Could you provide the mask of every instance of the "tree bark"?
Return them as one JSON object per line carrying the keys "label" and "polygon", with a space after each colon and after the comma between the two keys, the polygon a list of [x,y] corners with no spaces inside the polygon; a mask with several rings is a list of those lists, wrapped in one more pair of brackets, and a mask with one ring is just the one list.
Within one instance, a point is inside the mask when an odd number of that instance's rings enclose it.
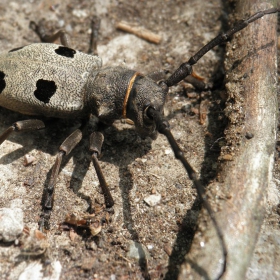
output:
{"label": "tree bark", "polygon": [[[276,136],[278,106],[276,97],[277,71],[277,50],[276,46],[277,40],[276,30],[277,26],[277,14],[271,14],[257,20],[238,33],[234,37],[228,44],[225,64],[226,72],[226,86],[228,97],[226,105],[226,113],[229,123],[225,133],[226,144],[222,149],[220,165],[221,170],[217,176],[217,180],[207,187],[209,199],[213,208],[216,212],[215,216],[223,232],[228,252],[226,272],[221,279],[245,279],[246,271],[249,265],[265,214],[265,202],[267,189],[272,179],[272,174]],[[223,259],[220,244],[214,228],[205,211],[202,211],[196,235],[190,251],[181,267],[179,279],[216,279],[221,272]],[[236,2],[234,21],[243,19],[261,10],[276,7],[275,1],[241,0]]]}

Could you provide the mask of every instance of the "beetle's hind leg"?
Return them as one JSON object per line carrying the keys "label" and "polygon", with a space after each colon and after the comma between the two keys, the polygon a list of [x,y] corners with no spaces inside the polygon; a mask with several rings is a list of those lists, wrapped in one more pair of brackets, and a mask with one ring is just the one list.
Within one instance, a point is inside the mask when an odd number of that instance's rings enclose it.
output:
{"label": "beetle's hind leg", "polygon": [[43,121],[36,119],[31,119],[29,120],[25,120],[16,122],[5,130],[0,136],[0,145],[8,138],[11,133],[16,132],[25,132],[37,130],[45,128],[45,125]]}
{"label": "beetle's hind leg", "polygon": [[100,24],[101,20],[96,16],[93,16],[91,22],[91,31],[90,42],[89,47],[88,54],[98,55],[97,48],[98,37],[98,33],[100,28]]}
{"label": "beetle's hind leg", "polygon": [[[33,21],[30,22],[30,27],[39,37],[41,41],[47,43],[51,43],[58,39],[60,39],[61,44],[66,47],[70,48],[71,46],[70,38],[68,34],[62,29],[53,34],[49,34],[46,32],[45,23],[45,19],[41,19],[38,24]],[[100,19],[96,16],[94,16],[91,21],[91,34],[90,38],[88,54],[98,55],[97,54],[97,48],[98,34],[100,27]]]}
{"label": "beetle's hind leg", "polygon": [[70,39],[67,33],[62,29],[52,34],[48,34],[44,26],[45,20],[42,20],[37,24],[33,21],[30,22],[30,27],[39,37],[42,42],[49,43],[53,42],[58,39],[60,39],[62,45],[66,47],[71,47],[71,44]]}

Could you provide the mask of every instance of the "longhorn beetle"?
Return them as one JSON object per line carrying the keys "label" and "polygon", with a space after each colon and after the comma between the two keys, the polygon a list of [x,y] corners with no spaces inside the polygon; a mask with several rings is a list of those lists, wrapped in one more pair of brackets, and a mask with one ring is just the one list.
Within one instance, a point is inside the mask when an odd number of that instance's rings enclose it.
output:
{"label": "longhorn beetle", "polygon": [[[134,122],[136,130],[141,137],[147,137],[156,138],[158,132],[165,135],[169,142],[176,157],[184,166],[197,191],[198,195],[211,218],[219,237],[224,258],[223,269],[219,278],[223,275],[226,269],[227,251],[223,235],[212,210],[206,198],[203,186],[199,180],[196,173],[187,160],[175,140],[170,130],[168,121],[163,117],[163,109],[169,88],[175,85],[192,74],[192,66],[210,50],[219,44],[226,41],[230,36],[246,27],[250,23],[268,14],[277,13],[279,9],[274,8],[258,12],[247,19],[240,22],[226,32],[217,36],[204,46],[186,62],[182,64],[169,78],[156,81],[133,70],[122,67],[101,67],[102,62],[99,57],[85,54],[70,48],[66,35],[61,31],[50,37],[46,37],[35,24],[33,26],[43,41],[52,41],[60,36],[62,46],[50,43],[39,43],[12,50],[6,54],[0,55],[0,105],[8,109],[24,114],[44,117],[63,118],[78,118],[86,122],[91,114],[97,117],[100,125],[90,136],[90,150],[92,154],[92,160],[104,195],[106,207],[111,208],[114,202],[98,162],[104,137],[102,131],[104,127],[112,124],[116,119],[127,118]],[[42,207],[42,218],[40,222],[41,228],[45,226],[53,207],[54,188],[62,160],[82,139],[82,126],[75,130],[60,146],[46,191],[45,201]],[[46,126],[39,118],[16,122],[0,135],[0,144],[7,139],[12,132],[23,132],[42,129]]]}

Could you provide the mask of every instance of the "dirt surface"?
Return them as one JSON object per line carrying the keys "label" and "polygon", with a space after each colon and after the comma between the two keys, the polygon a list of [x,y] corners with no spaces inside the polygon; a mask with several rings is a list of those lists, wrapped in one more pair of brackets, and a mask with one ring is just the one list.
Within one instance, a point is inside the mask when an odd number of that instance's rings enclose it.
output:
{"label": "dirt surface", "polygon": [[[59,146],[73,129],[73,122],[58,121],[43,131],[13,135],[1,145],[0,164],[0,207],[18,207],[24,211],[24,224],[31,233],[23,233],[17,242],[10,244],[0,243],[0,273],[2,279],[31,279],[26,272],[33,271],[35,279],[59,279],[166,279],[176,279],[185,256],[192,242],[200,209],[200,205],[196,197],[196,191],[180,163],[176,160],[166,139],[160,135],[155,141],[139,138],[131,125],[118,122],[106,131],[101,166],[115,201],[114,214],[101,214],[105,222],[98,236],[91,236],[88,230],[72,228],[68,231],[60,226],[68,214],[82,215],[86,213],[91,202],[95,210],[102,206],[103,198],[88,149],[88,139],[84,139],[72,153],[63,160],[63,164],[56,186],[54,206],[46,238],[32,233],[38,228],[43,190],[47,182]],[[223,6],[223,1],[139,1],[135,3],[128,1],[64,1],[60,4],[49,1],[8,1],[2,0],[0,4],[0,46],[3,51],[40,41],[29,27],[30,20],[38,21],[45,17],[51,30],[63,28],[71,35],[72,48],[88,52],[91,19],[95,14],[101,18],[101,24],[98,51],[104,65],[125,65],[146,74],[162,69],[171,72],[223,29],[226,25],[228,8]],[[223,112],[225,97],[222,63],[224,52],[223,46],[210,51],[195,67],[195,72],[204,78],[205,82],[212,86],[212,90],[200,92],[184,82],[171,89],[165,108],[165,115],[169,121],[175,138],[192,165],[200,173],[205,186],[214,180],[219,164],[218,159],[223,141],[223,132],[227,122]],[[157,45],[115,29],[115,24],[122,20],[135,23],[162,36],[162,42]],[[279,191],[275,184],[269,194],[268,220],[264,224],[264,228],[274,223],[269,235],[274,239],[273,253],[279,248],[279,236],[274,234],[279,224],[279,217],[276,213]],[[15,121],[29,118],[0,108],[1,132]],[[247,279],[258,279],[257,271],[261,269],[260,263],[254,259]],[[150,206],[143,200],[152,194],[161,195],[161,200],[156,206]],[[145,252],[145,258],[140,260],[131,256],[131,248],[134,243],[137,247],[136,255]],[[25,154],[33,155],[37,160],[29,166],[24,166]]]}

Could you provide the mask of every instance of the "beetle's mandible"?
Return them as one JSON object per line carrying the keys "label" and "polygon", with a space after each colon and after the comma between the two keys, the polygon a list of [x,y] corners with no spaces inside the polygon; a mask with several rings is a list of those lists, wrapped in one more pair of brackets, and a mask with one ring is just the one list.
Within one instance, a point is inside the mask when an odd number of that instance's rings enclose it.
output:
{"label": "beetle's mandible", "polygon": [[[99,119],[100,128],[90,135],[90,149],[94,166],[104,194],[106,207],[111,208],[114,203],[97,159],[100,154],[103,141],[102,131],[105,126],[111,125],[116,119],[127,118],[134,122],[137,133],[142,137],[156,138],[158,132],[166,136],[174,152],[176,158],[183,164],[214,224],[220,240],[224,258],[220,277],[226,270],[227,250],[223,235],[204,193],[204,189],[194,170],[188,162],[175,140],[163,115],[163,109],[169,88],[175,85],[192,74],[192,66],[212,48],[225,41],[231,36],[262,16],[278,12],[277,7],[256,13],[247,19],[242,21],[226,32],[216,37],[203,47],[193,56],[183,64],[167,79],[155,80],[136,71],[122,67],[110,67],[102,68],[102,62],[99,57],[82,53],[71,48],[61,32],[58,36],[62,36],[62,46],[50,43],[39,43],[12,50],[6,54],[0,55],[0,106],[27,115],[56,118],[78,118],[84,121],[88,120],[91,113]],[[69,154],[82,138],[82,127],[75,131],[61,144],[45,194],[45,200],[41,222],[41,227],[44,227],[50,215],[53,204],[54,189],[63,156]],[[21,132],[45,128],[44,122],[38,118],[15,123],[0,135],[0,144],[7,139],[12,132]]]}

